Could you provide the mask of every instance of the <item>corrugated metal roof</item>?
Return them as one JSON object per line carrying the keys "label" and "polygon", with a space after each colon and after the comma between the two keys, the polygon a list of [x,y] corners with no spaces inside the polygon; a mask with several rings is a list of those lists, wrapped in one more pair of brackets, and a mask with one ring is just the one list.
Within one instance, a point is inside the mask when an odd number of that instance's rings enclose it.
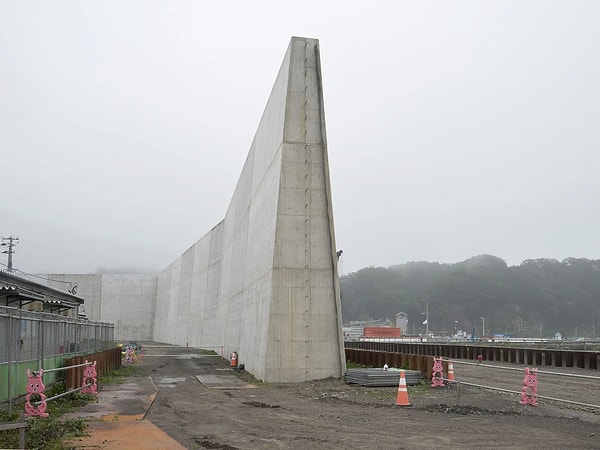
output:
{"label": "corrugated metal roof", "polygon": [[0,272],[0,298],[7,306],[11,303],[19,303],[20,308],[33,302],[42,302],[44,311],[56,312],[57,311],[61,312],[67,310],[77,308],[84,303],[84,299],[73,294],[20,277],[1,271]]}
{"label": "corrugated metal roof", "polygon": [[20,287],[8,285],[0,287],[0,295],[4,294],[5,295],[18,296],[30,299],[44,301],[45,297],[44,295],[34,291]]}

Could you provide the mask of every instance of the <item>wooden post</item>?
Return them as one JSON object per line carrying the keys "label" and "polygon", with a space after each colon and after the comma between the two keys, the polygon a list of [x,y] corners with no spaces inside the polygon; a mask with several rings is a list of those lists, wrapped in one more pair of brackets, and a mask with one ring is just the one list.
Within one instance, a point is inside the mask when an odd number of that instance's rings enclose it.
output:
{"label": "wooden post", "polygon": [[13,429],[19,429],[19,449],[25,449],[25,430],[27,427],[27,423],[24,418],[24,411],[19,411],[18,421],[13,423],[0,424],[0,431],[8,430]]}

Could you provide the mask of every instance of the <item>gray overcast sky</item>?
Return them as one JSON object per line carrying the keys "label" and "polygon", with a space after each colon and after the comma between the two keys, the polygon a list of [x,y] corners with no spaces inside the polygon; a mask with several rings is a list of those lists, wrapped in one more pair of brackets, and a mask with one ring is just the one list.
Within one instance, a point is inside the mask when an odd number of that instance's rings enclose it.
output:
{"label": "gray overcast sky", "polygon": [[291,35],[320,39],[337,247],[344,250],[343,273],[349,273],[366,266],[386,266],[411,261],[457,262],[479,254],[494,254],[513,266],[528,258],[600,257],[600,119],[600,1],[457,1],[321,2],[244,1],[212,2],[185,1],[0,1],[0,148],[1,180],[0,235],[19,235],[13,266],[30,273],[89,273],[99,269],[160,271],[223,219]]}

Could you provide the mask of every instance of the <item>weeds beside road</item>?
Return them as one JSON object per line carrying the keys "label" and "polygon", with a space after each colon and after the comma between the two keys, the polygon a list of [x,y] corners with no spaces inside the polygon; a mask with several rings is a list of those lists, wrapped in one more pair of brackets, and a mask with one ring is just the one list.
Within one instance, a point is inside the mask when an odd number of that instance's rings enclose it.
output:
{"label": "weeds beside road", "polygon": [[[78,392],[74,392],[48,402],[46,412],[50,415],[46,417],[27,418],[27,425],[25,433],[25,448],[32,450],[58,450],[63,449],[62,440],[86,435],[86,424],[85,420],[78,418],[63,419],[63,415],[90,402],[96,402],[95,396]],[[132,366],[124,366],[99,378],[98,383],[100,389],[102,385],[118,383],[126,377],[132,376],[137,372],[137,368]],[[19,430],[0,431],[0,448],[19,448]],[[63,382],[58,382],[48,387],[45,393],[46,399],[65,392],[65,386]],[[0,411],[0,422],[15,422],[18,417],[18,412],[13,409],[13,414],[9,417],[6,411]],[[23,409],[22,401],[17,407]]]}

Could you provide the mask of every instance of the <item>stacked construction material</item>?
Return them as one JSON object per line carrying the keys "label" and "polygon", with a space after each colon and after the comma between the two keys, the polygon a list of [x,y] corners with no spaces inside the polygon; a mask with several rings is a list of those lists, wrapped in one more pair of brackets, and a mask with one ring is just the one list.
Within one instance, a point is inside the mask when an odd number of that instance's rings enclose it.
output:
{"label": "stacked construction material", "polygon": [[[344,378],[346,383],[351,384],[357,384],[363,386],[374,387],[399,386],[400,370],[391,368],[386,370],[379,368],[365,368],[363,369],[348,369],[345,374]],[[420,371],[410,370],[405,370],[406,385],[410,385],[412,386],[420,384],[422,379],[422,375]]]}

